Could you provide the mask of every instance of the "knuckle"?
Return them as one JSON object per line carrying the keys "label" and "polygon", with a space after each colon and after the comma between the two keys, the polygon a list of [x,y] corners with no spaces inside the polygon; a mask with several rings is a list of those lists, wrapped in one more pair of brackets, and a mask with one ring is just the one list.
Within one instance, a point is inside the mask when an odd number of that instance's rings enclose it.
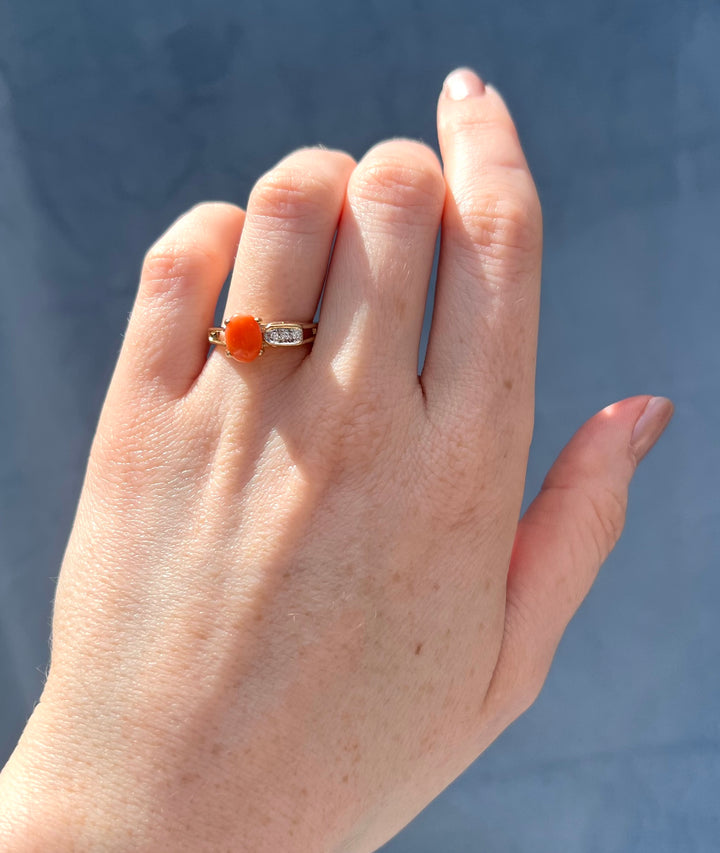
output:
{"label": "knuckle", "polygon": [[605,560],[619,539],[624,527],[627,505],[627,493],[610,487],[597,484],[587,488],[582,486],[550,482],[543,486],[543,491],[554,490],[569,507],[577,520],[577,531],[580,545],[584,550],[589,543],[594,549],[595,562],[599,565]]}
{"label": "knuckle", "polygon": [[209,247],[198,242],[188,233],[181,232],[161,239],[150,248],[143,258],[141,276],[145,293],[150,295],[163,293],[176,282],[192,279],[202,275],[209,269],[213,269],[222,264],[222,260],[217,252]]}
{"label": "knuckle", "polygon": [[276,228],[278,223],[285,223],[295,231],[316,230],[318,220],[323,221],[328,218],[328,210],[338,192],[330,181],[313,170],[298,168],[290,163],[273,168],[259,179],[253,188],[248,205],[249,210],[256,217],[272,219]]}
{"label": "knuckle", "polygon": [[143,258],[141,276],[147,294],[163,293],[175,282],[200,276],[226,267],[227,259],[218,242],[208,238],[219,214],[235,217],[240,228],[245,211],[233,204],[215,201],[203,201],[190,208],[150,247]]}
{"label": "knuckle", "polygon": [[506,115],[499,115],[495,112],[479,112],[469,104],[467,109],[460,108],[452,110],[445,114],[442,119],[443,129],[453,134],[467,134],[470,138],[471,143],[476,145],[480,137],[483,141],[490,140],[497,145],[503,144],[508,151],[518,151],[520,146],[517,131]]}
{"label": "knuckle", "polygon": [[362,207],[367,204],[373,205],[373,215],[385,217],[392,221],[407,222],[421,216],[427,219],[438,218],[442,210],[445,193],[445,183],[436,157],[430,149],[432,157],[413,149],[417,146],[428,148],[420,143],[407,144],[402,147],[389,143],[377,147],[356,169],[351,177],[348,192],[354,204]]}
{"label": "knuckle", "polygon": [[534,256],[539,253],[542,242],[542,215],[538,196],[532,180],[528,176],[506,181],[495,181],[496,185],[489,189],[485,185],[476,192],[457,193],[455,201],[462,228],[474,252],[480,249],[484,256],[503,261],[515,254]]}
{"label": "knuckle", "polygon": [[601,562],[606,558],[621,536],[625,521],[627,505],[627,496],[607,487],[591,492],[584,492],[589,510],[589,529]]}

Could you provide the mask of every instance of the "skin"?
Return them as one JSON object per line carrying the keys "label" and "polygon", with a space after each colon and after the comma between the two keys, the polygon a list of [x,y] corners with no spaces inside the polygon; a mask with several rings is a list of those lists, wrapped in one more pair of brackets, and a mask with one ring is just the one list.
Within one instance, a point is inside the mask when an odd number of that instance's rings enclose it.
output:
{"label": "skin", "polygon": [[[560,637],[622,529],[630,477],[673,413],[669,401],[644,395],[610,405],[583,426],[560,455],[528,513],[519,519],[533,418],[542,228],[538,197],[509,113],[497,92],[466,71],[447,81],[437,107],[441,158],[420,142],[394,138],[371,148],[358,164],[347,153],[319,148],[296,150],[258,180],[245,211],[226,203],[201,204],[179,219],[147,253],[132,314],[93,443],[77,514],[59,577],[52,630],[52,660],[42,697],[0,779],[0,846],[5,851],[372,851],[393,836],[473,761],[538,696]],[[314,347],[267,351],[255,363],[239,364],[206,343],[221,286],[234,266],[225,317],[240,312],[271,319],[309,320],[315,312],[336,228],[337,236]],[[435,312],[424,370],[417,375],[418,346],[438,226],[443,226]]]}

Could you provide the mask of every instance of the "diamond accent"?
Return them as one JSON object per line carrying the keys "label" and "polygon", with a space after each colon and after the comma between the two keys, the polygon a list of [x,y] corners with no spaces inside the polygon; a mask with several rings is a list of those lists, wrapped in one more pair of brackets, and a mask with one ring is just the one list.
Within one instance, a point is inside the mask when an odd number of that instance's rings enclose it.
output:
{"label": "diamond accent", "polygon": [[299,344],[303,342],[303,332],[302,328],[296,327],[273,327],[264,329],[264,339],[267,344],[277,346],[289,346]]}

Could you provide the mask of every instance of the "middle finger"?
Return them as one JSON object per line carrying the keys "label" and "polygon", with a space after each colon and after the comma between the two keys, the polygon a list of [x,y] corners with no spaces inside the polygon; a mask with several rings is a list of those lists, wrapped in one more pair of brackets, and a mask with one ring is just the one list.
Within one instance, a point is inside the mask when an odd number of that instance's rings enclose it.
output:
{"label": "middle finger", "polygon": [[358,348],[362,349],[362,368],[376,374],[399,376],[419,387],[417,375],[418,352],[427,292],[445,194],[445,185],[438,156],[424,143],[403,139],[394,139],[380,143],[369,150],[356,167],[348,182],[347,195],[330,264],[312,360],[332,362],[336,377],[351,376],[360,362]]}

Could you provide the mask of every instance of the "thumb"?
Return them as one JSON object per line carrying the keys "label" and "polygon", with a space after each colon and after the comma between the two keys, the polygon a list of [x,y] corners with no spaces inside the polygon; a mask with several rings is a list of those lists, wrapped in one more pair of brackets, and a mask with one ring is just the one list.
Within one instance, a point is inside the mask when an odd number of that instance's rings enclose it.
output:
{"label": "thumb", "polygon": [[658,440],[675,411],[670,400],[660,397],[638,396],[610,405],[585,423],[562,451],[547,476],[540,491],[518,525],[508,576],[504,640],[487,699],[491,702],[495,696],[507,708],[509,694],[518,698],[513,717],[532,704],[543,684],[562,633],[592,585],[600,567],[616,543],[624,526],[629,485],[638,463]]}

